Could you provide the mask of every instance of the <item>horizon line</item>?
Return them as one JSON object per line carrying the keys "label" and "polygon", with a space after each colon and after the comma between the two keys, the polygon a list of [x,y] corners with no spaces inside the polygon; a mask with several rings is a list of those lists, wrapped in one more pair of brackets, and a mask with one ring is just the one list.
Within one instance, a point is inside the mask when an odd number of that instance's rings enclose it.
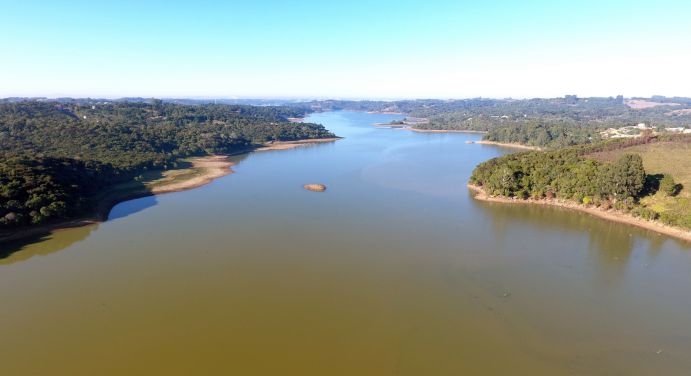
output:
{"label": "horizon line", "polygon": [[449,101],[479,99],[505,100],[556,99],[574,95],[577,98],[585,99],[594,98],[614,98],[621,96],[625,99],[636,99],[638,98],[649,99],[656,97],[667,98],[691,98],[691,95],[687,96],[680,96],[678,95],[670,96],[659,94],[655,94],[648,96],[632,96],[628,97],[621,94],[600,96],[581,96],[574,94],[566,94],[562,96],[530,96],[523,97],[501,96],[478,96],[456,97],[379,97],[331,96],[135,96],[60,96],[46,96],[42,95],[28,96],[20,96],[22,95],[0,97],[0,100],[17,99],[40,100],[79,99],[108,100],[143,99],[178,100],[283,100],[306,101],[324,101],[333,100],[356,101],[367,101],[390,102],[410,100],[412,101],[433,100],[438,100]]}

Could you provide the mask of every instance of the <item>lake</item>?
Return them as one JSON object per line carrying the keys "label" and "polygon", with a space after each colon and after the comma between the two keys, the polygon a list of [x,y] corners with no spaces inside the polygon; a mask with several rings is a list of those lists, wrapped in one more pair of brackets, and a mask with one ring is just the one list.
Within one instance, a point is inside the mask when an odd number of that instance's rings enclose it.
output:
{"label": "lake", "polygon": [[[691,373],[691,249],[688,244],[645,230],[558,208],[475,202],[465,185],[476,164],[514,150],[465,142],[480,139],[480,134],[426,133],[375,127],[371,124],[403,118],[399,115],[334,112],[312,114],[306,121],[321,123],[345,139],[291,150],[258,152],[236,158],[235,172],[199,189],[124,202],[114,207],[107,223],[60,231],[40,241],[16,246],[15,252],[0,261],[0,375],[234,374],[247,375],[687,375]],[[320,194],[302,189],[303,183],[326,183],[328,190]]]}

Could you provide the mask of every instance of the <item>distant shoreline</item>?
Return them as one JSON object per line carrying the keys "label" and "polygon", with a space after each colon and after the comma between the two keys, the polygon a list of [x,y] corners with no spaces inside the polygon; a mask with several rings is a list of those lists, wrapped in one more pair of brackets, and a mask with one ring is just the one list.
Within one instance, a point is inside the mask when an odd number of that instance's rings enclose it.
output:
{"label": "distant shoreline", "polygon": [[334,137],[332,138],[310,139],[291,141],[276,141],[264,143],[263,146],[251,151],[261,151],[280,150],[284,150],[291,149],[308,145],[323,143],[328,143],[337,141],[343,138],[341,137]]}
{"label": "distant shoreline", "polygon": [[460,130],[438,129],[427,129],[417,128],[413,125],[408,123],[401,124],[389,123],[373,123],[372,125],[376,127],[382,128],[386,128],[406,130],[421,133],[463,133],[482,134],[486,134],[486,131],[466,130]]}
{"label": "distant shoreline", "polygon": [[488,133],[486,131],[466,130],[454,130],[438,129],[440,130],[434,129],[423,129],[411,127],[412,128],[405,128],[414,132],[423,133],[465,133],[480,134],[484,134]]}
{"label": "distant shoreline", "polygon": [[[254,151],[283,150],[319,143],[333,142],[342,138],[337,138],[311,139],[292,141],[282,141],[268,142],[257,148],[226,155],[215,155],[191,158],[192,167],[186,168],[167,170],[170,176],[150,182],[150,186],[139,186],[135,188],[120,188],[116,185],[103,192],[101,197],[96,198],[97,202],[93,212],[80,218],[31,227],[12,229],[7,233],[0,234],[0,244],[19,240],[35,236],[47,235],[57,231],[105,222],[112,208],[119,203],[145,197],[189,190],[206,185],[221,177],[234,173],[231,167],[236,164],[228,160],[228,156],[248,154]],[[176,176],[174,172],[187,172]],[[180,175],[190,175],[185,178],[178,178]]]}
{"label": "distant shoreline", "polygon": [[528,150],[532,150],[539,151],[543,149],[539,147],[515,143],[503,143],[485,140],[481,140],[479,141],[473,141],[473,143],[478,144],[498,146],[505,147],[515,148]]}
{"label": "distant shoreline", "polygon": [[389,111],[363,111],[369,114],[383,114],[400,115],[404,115],[404,113],[403,112]]}
{"label": "distant shoreline", "polygon": [[565,208],[587,213],[596,217],[615,222],[631,225],[666,235],[691,243],[691,231],[676,227],[668,226],[658,222],[649,221],[634,217],[628,214],[612,210],[608,210],[592,207],[587,207],[573,202],[554,200],[539,200],[529,199],[525,200],[496,196],[489,196],[482,187],[471,184],[467,184],[468,188],[475,193],[474,198],[481,201],[515,204],[527,204],[548,206]]}

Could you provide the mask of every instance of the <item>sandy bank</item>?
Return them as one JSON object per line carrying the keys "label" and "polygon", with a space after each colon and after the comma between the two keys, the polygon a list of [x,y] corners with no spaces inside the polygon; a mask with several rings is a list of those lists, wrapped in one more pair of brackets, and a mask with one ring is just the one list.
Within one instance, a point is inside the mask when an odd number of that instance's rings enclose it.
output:
{"label": "sandy bank", "polygon": [[284,150],[296,148],[313,144],[334,142],[343,138],[337,137],[333,138],[309,139],[304,140],[290,141],[279,141],[269,142],[258,148],[254,151]]}
{"label": "sandy bank", "polygon": [[474,198],[483,201],[516,204],[534,204],[548,206],[560,207],[580,211],[604,219],[635,226],[660,233],[666,235],[689,242],[691,242],[691,231],[680,228],[665,225],[659,222],[645,220],[640,218],[634,217],[632,215],[614,210],[606,210],[594,207],[589,207],[566,201],[558,200],[537,200],[529,199],[525,200],[494,196],[487,195],[483,188],[469,183],[467,187],[475,193]]}
{"label": "sandy bank", "polygon": [[492,145],[496,146],[507,147],[522,149],[529,150],[541,150],[543,149],[539,147],[520,144],[514,143],[503,143],[491,141],[483,140],[479,140],[481,141],[475,141],[472,143],[479,144]]}
{"label": "sandy bank", "polygon": [[205,185],[218,178],[234,172],[229,168],[235,164],[229,161],[226,156],[210,156],[204,157],[194,158],[190,160],[192,164],[191,170],[197,174],[189,178],[173,178],[167,181],[162,181],[157,184],[153,184],[150,189],[151,193],[156,194],[175,192],[199,187]]}
{"label": "sandy bank", "polygon": [[142,197],[182,191],[199,187],[207,184],[218,178],[234,172],[229,168],[235,164],[228,160],[227,156],[219,155],[196,157],[186,160],[192,165],[186,168],[162,171],[160,177],[144,181],[140,184],[127,183],[119,184],[103,192],[100,196],[95,198],[98,202],[92,221],[105,221],[112,207],[121,202]]}

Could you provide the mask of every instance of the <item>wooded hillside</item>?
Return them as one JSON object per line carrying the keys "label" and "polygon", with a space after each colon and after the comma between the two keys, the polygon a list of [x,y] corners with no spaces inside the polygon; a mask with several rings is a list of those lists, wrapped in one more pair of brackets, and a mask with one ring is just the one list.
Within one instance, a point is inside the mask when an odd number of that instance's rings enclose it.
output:
{"label": "wooded hillside", "polygon": [[91,209],[94,205],[91,199],[96,192],[115,183],[131,180],[145,170],[175,168],[182,157],[212,154],[226,154],[250,149],[255,145],[270,141],[333,137],[323,126],[309,123],[291,123],[286,119],[303,115],[299,110],[286,107],[263,107],[240,105],[188,105],[168,104],[155,99],[149,103],[137,102],[90,102],[68,103],[25,101],[13,103],[0,103],[0,228],[31,225],[73,217]]}

